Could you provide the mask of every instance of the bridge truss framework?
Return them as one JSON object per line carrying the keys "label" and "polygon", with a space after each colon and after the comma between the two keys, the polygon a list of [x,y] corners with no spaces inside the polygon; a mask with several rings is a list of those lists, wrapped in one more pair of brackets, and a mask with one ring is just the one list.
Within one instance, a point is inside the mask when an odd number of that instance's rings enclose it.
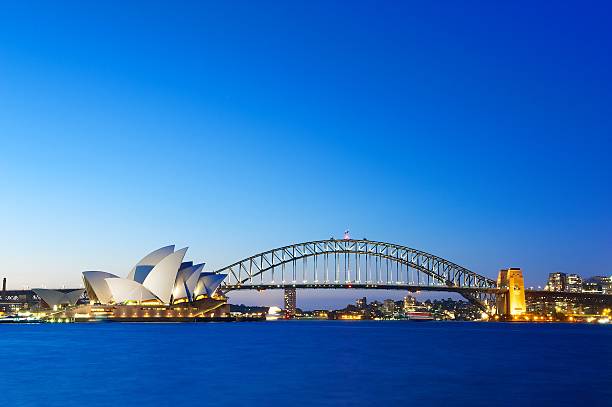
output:
{"label": "bridge truss framework", "polygon": [[216,271],[228,275],[221,289],[225,293],[236,290],[255,289],[259,290],[291,288],[306,289],[372,289],[418,291],[444,291],[457,292],[486,311],[491,311],[495,303],[495,298],[501,291],[494,280],[478,274],[447,260],[425,252],[404,246],[377,241],[348,239],[344,240],[329,239],[294,244],[274,249],[254,255]]}

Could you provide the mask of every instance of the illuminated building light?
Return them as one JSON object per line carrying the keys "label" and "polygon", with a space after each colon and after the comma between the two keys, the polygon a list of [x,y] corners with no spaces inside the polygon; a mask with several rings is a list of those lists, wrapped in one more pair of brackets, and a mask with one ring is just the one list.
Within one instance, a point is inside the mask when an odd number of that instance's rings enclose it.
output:
{"label": "illuminated building light", "polygon": [[497,296],[497,307],[498,313],[513,316],[517,316],[525,314],[526,310],[525,290],[522,272],[523,271],[519,268],[500,269],[497,282],[498,288],[508,290],[507,293],[501,294]]}

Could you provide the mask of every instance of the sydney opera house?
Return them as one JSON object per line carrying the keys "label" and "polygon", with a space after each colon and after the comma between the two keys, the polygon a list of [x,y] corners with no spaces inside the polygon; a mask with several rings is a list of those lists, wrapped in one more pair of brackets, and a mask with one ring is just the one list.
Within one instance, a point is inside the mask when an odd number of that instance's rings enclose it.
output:
{"label": "sydney opera house", "polygon": [[187,248],[175,251],[175,246],[171,245],[156,250],[146,256],[131,269],[125,278],[103,271],[87,271],[83,273],[84,283],[90,300],[97,304],[161,304],[168,305],[186,302],[193,302],[199,299],[213,297],[217,289],[226,276],[209,272],[203,272],[204,263],[194,265],[192,261],[184,262]]}
{"label": "sydney opera house", "polygon": [[104,271],[83,271],[83,280],[89,301],[87,305],[76,306],[67,317],[94,319],[137,320],[186,320],[194,318],[210,318],[226,316],[228,308],[224,295],[218,289],[226,275],[203,271],[204,263],[198,264],[185,260],[187,248],[176,250],[174,244],[154,251],[144,257],[123,277]]}

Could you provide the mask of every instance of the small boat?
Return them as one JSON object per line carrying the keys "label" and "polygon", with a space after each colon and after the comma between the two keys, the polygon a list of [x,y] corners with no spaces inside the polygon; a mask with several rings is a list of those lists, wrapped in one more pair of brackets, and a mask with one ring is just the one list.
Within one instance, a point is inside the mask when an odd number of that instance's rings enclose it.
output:
{"label": "small boat", "polygon": [[0,323],[39,323],[44,322],[41,320],[33,316],[32,316],[10,315],[3,318],[0,318]]}

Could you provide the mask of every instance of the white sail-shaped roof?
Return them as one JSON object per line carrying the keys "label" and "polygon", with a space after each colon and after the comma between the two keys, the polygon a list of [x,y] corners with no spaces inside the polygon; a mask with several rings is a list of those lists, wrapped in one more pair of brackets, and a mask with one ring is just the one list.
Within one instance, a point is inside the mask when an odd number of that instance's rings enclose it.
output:
{"label": "white sail-shaped roof", "polygon": [[196,287],[194,291],[194,298],[201,295],[207,295],[207,293],[206,289],[204,285],[204,281],[202,279],[205,275],[214,274],[211,272],[202,272],[200,276],[196,285]]}
{"label": "white sail-shaped roof", "polygon": [[212,273],[202,273],[200,277],[195,290],[194,297],[196,296],[203,295],[212,296],[213,294],[220,285],[227,275],[225,274],[217,274],[210,272]]}
{"label": "white sail-shaped roof", "polygon": [[117,276],[108,272],[98,271],[86,271],[82,273],[83,275],[84,281],[88,294],[90,300],[103,304],[108,304],[112,298],[111,293],[105,279],[110,278],[120,278]]}
{"label": "white sail-shaped roof", "polygon": [[33,290],[45,303],[51,307],[63,305],[75,305],[85,290],[81,289],[65,292],[55,290],[38,288]]}
{"label": "white sail-shaped roof", "polygon": [[193,295],[200,273],[204,266],[204,264],[199,264],[197,265],[193,265],[182,269],[178,272],[172,296],[174,300],[186,298],[190,301],[193,299]]}
{"label": "white sail-shaped roof", "polygon": [[167,304],[170,302],[176,279],[179,268],[181,264],[188,248],[184,248],[165,257],[152,269],[143,282],[143,286],[145,287],[158,297],[161,301]]}
{"label": "white sail-shaped roof", "polygon": [[129,301],[135,301],[139,302],[158,299],[154,294],[141,284],[135,281],[125,278],[109,278],[105,280],[111,292],[113,301],[116,303],[123,303]]}
{"label": "white sail-shaped roof", "polygon": [[191,301],[195,298],[194,294],[197,283],[199,281],[200,275],[205,264],[203,263],[198,265],[194,265],[194,270],[190,277],[186,280],[185,284],[187,288],[188,292],[188,296]]}
{"label": "white sail-shaped roof", "polygon": [[185,284],[186,279],[192,275],[193,271],[193,266],[190,266],[179,271],[177,275],[172,295],[173,300],[181,299],[184,298],[188,298],[188,291]]}
{"label": "white sail-shaped roof", "polygon": [[128,279],[136,281],[143,283],[146,278],[152,269],[161,261],[166,257],[174,252],[175,246],[173,245],[169,245],[156,250],[152,252],[147,255],[136,264],[129,273],[127,277]]}

